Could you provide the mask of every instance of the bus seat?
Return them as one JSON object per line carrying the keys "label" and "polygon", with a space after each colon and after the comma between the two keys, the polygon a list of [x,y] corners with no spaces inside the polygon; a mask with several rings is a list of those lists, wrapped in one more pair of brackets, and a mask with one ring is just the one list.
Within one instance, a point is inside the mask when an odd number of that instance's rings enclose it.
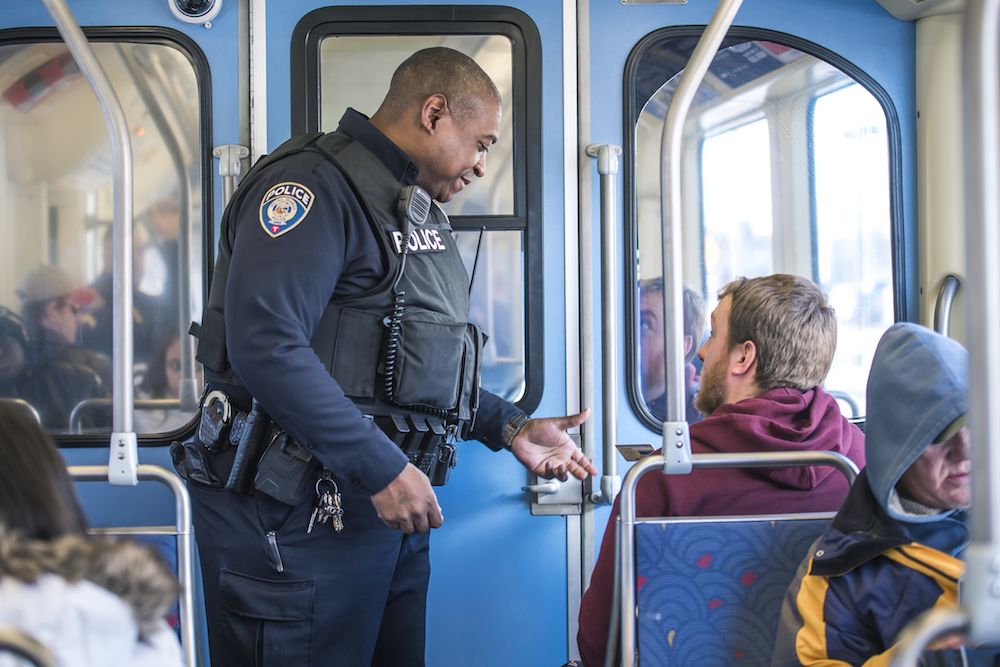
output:
{"label": "bus seat", "polygon": [[[606,663],[618,656],[623,667],[695,666],[718,667],[733,665],[752,667],[769,665],[783,598],[802,558],[833,517],[834,512],[713,517],[636,517],[635,491],[641,477],[650,472],[662,473],[668,460],[661,454],[652,454],[635,463],[626,475],[619,498],[621,511],[616,526],[615,582]],[[857,465],[841,453],[817,452],[707,453],[691,455],[692,469],[810,466],[829,466],[839,469],[852,485],[858,473]]]}
{"label": "bus seat", "polygon": [[[91,530],[96,533],[107,535],[127,537],[155,548],[177,575],[181,590],[174,619],[166,619],[178,632],[188,667],[194,667],[198,664],[199,644],[205,649],[204,632],[199,633],[196,628],[200,625],[204,629],[203,592],[200,585],[200,574],[195,556],[190,502],[184,482],[174,473],[155,465],[139,465],[137,472],[140,481],[154,481],[169,488],[175,496],[175,524],[171,526],[153,526],[131,525],[105,525]],[[68,466],[69,473],[76,482],[103,482],[99,486],[126,493],[136,493],[136,487],[111,487],[107,484],[108,466]]]}
{"label": "bus seat", "polygon": [[638,650],[642,667],[683,666],[769,665],[783,597],[803,557],[831,519],[833,513],[758,517],[639,519],[635,524]]}

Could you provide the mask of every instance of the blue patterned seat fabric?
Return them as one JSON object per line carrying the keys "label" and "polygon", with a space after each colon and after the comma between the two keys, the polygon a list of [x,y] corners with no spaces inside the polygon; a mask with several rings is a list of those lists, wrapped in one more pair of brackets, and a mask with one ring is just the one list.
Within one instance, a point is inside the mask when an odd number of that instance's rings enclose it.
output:
{"label": "blue patterned seat fabric", "polygon": [[648,520],[636,524],[636,554],[639,664],[643,667],[677,666],[720,667],[732,665],[752,667],[769,665],[783,597],[804,555],[828,523],[828,519],[751,519],[741,517],[735,521],[703,519]]}

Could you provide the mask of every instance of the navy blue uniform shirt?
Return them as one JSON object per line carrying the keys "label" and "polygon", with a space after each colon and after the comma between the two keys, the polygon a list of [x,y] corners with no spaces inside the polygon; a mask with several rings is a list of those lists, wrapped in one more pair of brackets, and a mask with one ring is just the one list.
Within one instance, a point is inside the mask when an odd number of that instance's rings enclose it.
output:
{"label": "navy blue uniform shirt", "polygon": [[[230,363],[243,384],[273,418],[298,441],[307,445],[322,464],[339,477],[349,479],[363,492],[372,495],[393,481],[406,465],[407,457],[368,419],[364,418],[323,366],[309,342],[332,295],[350,295],[374,286],[387,271],[376,239],[357,200],[339,169],[316,152],[302,152],[276,162],[252,185],[229,229],[232,257],[225,298],[226,341]],[[404,187],[416,182],[418,170],[408,156],[358,112],[350,108],[341,120],[339,131],[346,133],[379,158]],[[260,206],[268,189],[285,182],[308,188],[313,201],[306,215],[294,226],[273,239],[263,226]],[[479,416],[468,437],[482,439],[495,449],[500,444],[504,423],[519,410],[491,393],[481,391]]]}

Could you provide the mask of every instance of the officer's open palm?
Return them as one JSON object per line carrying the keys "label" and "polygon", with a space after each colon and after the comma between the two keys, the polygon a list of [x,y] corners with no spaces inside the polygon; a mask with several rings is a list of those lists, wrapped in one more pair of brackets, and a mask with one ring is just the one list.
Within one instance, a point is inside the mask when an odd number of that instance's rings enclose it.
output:
{"label": "officer's open palm", "polygon": [[564,417],[529,419],[511,443],[511,449],[517,459],[534,474],[547,479],[556,477],[564,481],[571,474],[583,480],[589,475],[597,475],[597,469],[567,434],[565,430],[582,424],[589,416],[590,412],[589,408],[578,414]]}
{"label": "officer's open palm", "polygon": [[408,463],[401,473],[387,487],[370,497],[380,519],[389,527],[409,534],[415,532],[426,532],[432,528],[439,528],[443,523],[443,515],[428,477],[412,464]]}

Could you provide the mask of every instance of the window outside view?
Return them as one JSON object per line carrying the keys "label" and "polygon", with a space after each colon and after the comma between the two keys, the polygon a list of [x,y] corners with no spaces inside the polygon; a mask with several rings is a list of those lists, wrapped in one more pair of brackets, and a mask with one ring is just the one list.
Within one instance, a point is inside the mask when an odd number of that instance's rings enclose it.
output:
{"label": "window outside view", "polygon": [[[742,42],[720,51],[696,95],[684,129],[682,163],[684,280],[706,299],[706,316],[717,306],[717,292],[733,279],[787,272],[811,278],[826,293],[838,316],[838,347],[824,388],[838,399],[846,416],[864,417],[867,377],[879,336],[894,322],[888,139],[885,112],[869,91],[826,61],[774,43]],[[635,171],[638,275],[639,287],[662,275],[659,154],[664,116],[681,73],[676,71],[647,101],[637,119],[635,133]],[[637,369],[645,397],[650,364],[643,344]]]}

